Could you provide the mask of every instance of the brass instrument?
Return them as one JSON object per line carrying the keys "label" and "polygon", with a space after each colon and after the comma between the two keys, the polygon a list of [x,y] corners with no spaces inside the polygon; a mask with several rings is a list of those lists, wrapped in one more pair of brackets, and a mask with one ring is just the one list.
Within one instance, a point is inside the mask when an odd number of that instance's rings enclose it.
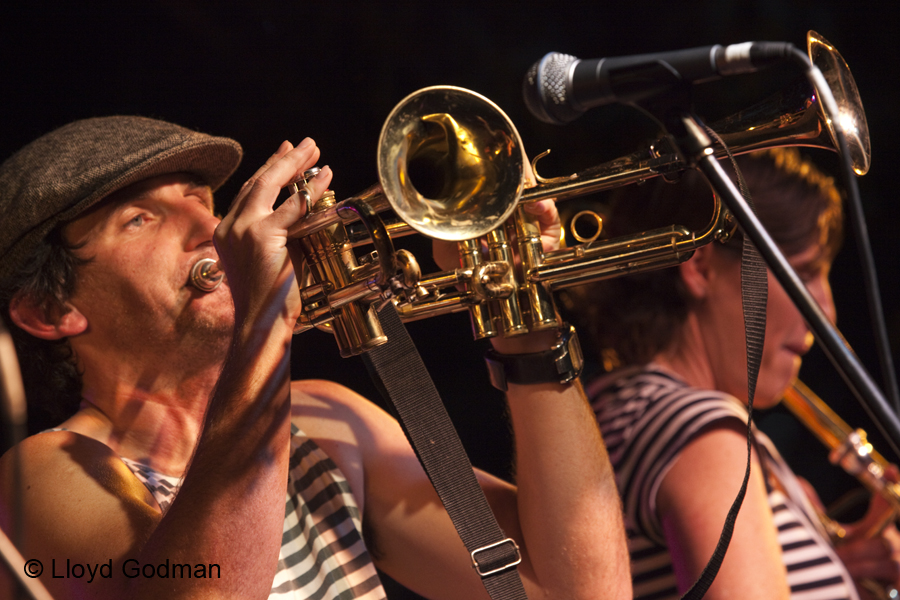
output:
{"label": "brass instrument", "polygon": [[[378,146],[379,184],[339,203],[328,194],[289,232],[302,246],[309,272],[301,279],[304,310],[294,333],[317,327],[333,330],[343,357],[360,353],[386,341],[374,310],[390,300],[405,321],[465,310],[470,312],[476,339],[558,327],[553,291],[627,273],[667,267],[686,260],[697,247],[729,235],[728,215],[718,199],[708,225],[698,232],[676,225],[608,241],[589,238],[585,243],[544,254],[538,225],[521,204],[549,198],[564,199],[624,185],[688,168],[687,162],[666,137],[655,141],[650,148],[566,177],[538,178],[537,186],[525,190],[523,145],[516,128],[501,109],[482,95],[457,87],[441,86],[422,89],[405,98],[393,109],[383,126]],[[828,129],[833,119],[854,120],[858,131],[854,162],[859,172],[868,169],[868,136],[862,107],[846,63],[829,44],[811,32],[808,38],[810,54],[830,81],[843,82],[833,90],[843,114],[826,116],[817,95],[808,85],[779,95],[712,126],[735,153],[786,145],[800,145],[836,149]],[[409,252],[395,252],[391,238],[416,232],[458,244],[460,268],[424,276]],[[371,242],[376,251],[357,260],[352,247]],[[399,221],[387,222],[379,214],[392,208]],[[362,222],[364,235],[352,229]]]}
{"label": "brass instrument", "polygon": [[[801,381],[795,380],[784,394],[782,402],[798,420],[812,432],[829,450],[829,459],[832,464],[839,466],[862,483],[873,494],[877,494],[886,500],[890,508],[864,535],[868,538],[876,536],[900,514],[900,484],[887,479],[884,474],[890,463],[874,449],[867,439],[866,432],[861,429],[853,429],[835,413],[832,409]],[[870,579],[861,583],[879,599],[897,598],[898,592],[892,587],[886,588]],[[846,534],[840,525],[825,515],[820,516],[834,543],[839,544]]]}
{"label": "brass instrument", "polygon": [[866,431],[859,429],[853,429],[845,422],[801,381],[797,380],[784,394],[783,403],[829,450],[829,459],[832,464],[842,467],[847,473],[855,477],[872,493],[882,496],[889,504],[895,514],[900,514],[900,485],[886,479],[884,473],[890,463],[874,449],[867,439]]}

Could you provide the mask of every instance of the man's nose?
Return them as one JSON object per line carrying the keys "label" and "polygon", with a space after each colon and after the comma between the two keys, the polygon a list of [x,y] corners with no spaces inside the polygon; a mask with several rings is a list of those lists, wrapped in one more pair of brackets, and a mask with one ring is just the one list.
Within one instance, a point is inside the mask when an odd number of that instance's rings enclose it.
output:
{"label": "man's nose", "polygon": [[212,244],[213,234],[220,219],[204,207],[198,203],[194,203],[194,207],[190,208],[184,216],[188,223],[189,231],[187,243],[188,251],[205,244]]}

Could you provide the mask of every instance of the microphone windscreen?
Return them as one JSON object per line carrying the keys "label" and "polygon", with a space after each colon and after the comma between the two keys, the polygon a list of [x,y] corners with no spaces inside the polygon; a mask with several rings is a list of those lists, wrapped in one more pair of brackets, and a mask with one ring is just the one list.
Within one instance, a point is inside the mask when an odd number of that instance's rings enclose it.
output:
{"label": "microphone windscreen", "polygon": [[584,112],[573,107],[569,92],[568,79],[571,65],[579,60],[574,56],[554,52],[548,54],[529,68],[523,80],[523,97],[529,111],[540,120],[551,124],[562,125],[580,117]]}

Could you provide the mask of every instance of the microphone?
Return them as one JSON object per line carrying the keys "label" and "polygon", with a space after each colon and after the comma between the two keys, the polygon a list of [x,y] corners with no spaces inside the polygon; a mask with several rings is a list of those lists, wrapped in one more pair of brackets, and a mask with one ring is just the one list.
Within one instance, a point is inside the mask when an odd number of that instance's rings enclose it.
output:
{"label": "microphone", "polygon": [[753,72],[790,56],[794,46],[786,42],[747,42],[727,46],[715,45],[689,49],[621,57],[582,60],[570,55],[553,52],[547,54],[527,71],[523,83],[523,93],[526,105],[533,115],[544,122],[561,125],[572,121],[591,108],[614,102],[635,103],[651,98],[680,85],[708,82],[726,76]]}

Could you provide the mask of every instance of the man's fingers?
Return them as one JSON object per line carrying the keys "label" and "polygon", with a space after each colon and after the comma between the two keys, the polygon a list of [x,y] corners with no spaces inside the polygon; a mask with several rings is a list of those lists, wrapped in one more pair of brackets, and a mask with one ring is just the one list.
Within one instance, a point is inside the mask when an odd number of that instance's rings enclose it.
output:
{"label": "man's fingers", "polygon": [[554,201],[550,199],[540,201],[523,203],[523,206],[526,211],[538,217],[543,222],[549,223],[558,218],[558,212]]}
{"label": "man's fingers", "polygon": [[[274,206],[283,187],[302,178],[303,172],[315,164],[321,154],[312,139],[307,138],[296,148],[288,142],[283,142],[278,149],[254,175],[245,183],[228,213],[217,228],[215,236],[217,243],[224,243],[225,238],[232,236],[241,237],[251,228],[261,232],[268,229],[269,233],[262,236],[274,234],[283,238],[284,232],[278,232],[278,225],[272,230],[272,223],[268,220],[273,214]],[[286,219],[299,219],[298,207],[300,203],[295,200],[289,203],[283,212],[288,213],[293,209],[295,213]]]}
{"label": "man's fingers", "polygon": [[307,181],[307,183],[311,196],[311,205],[314,205],[322,196],[327,189],[331,182],[333,177],[333,172],[328,165],[325,165],[315,177]]}
{"label": "man's fingers", "polygon": [[312,139],[308,138],[296,147],[292,147],[288,141],[282,145],[243,187],[229,213],[236,218],[238,214],[249,211],[261,217],[271,212],[282,188],[300,179],[304,171],[314,165],[319,160],[320,152]]}
{"label": "man's fingers", "polygon": [[301,144],[289,151],[265,169],[260,172],[247,196],[242,210],[266,213],[271,211],[282,188],[301,179],[304,171],[315,165],[319,158],[320,153],[313,140],[307,138]]}
{"label": "man's fingers", "polygon": [[241,210],[245,199],[252,189],[258,177],[295,147],[288,141],[284,140],[274,154],[270,156],[264,164],[244,183],[232,202],[229,208],[229,213],[236,213]]}
{"label": "man's fingers", "polygon": [[541,229],[541,234],[544,252],[548,252],[559,248],[561,232],[561,224],[557,208],[553,200],[543,200],[543,201],[527,203],[523,204],[524,210],[536,218]]}
{"label": "man's fingers", "polygon": [[307,214],[307,210],[313,206],[322,196],[327,189],[332,179],[333,172],[326,164],[316,176],[307,182],[307,190],[310,195],[308,207],[302,190],[299,194],[294,194],[278,207],[267,220],[272,226],[282,229],[287,230]]}

